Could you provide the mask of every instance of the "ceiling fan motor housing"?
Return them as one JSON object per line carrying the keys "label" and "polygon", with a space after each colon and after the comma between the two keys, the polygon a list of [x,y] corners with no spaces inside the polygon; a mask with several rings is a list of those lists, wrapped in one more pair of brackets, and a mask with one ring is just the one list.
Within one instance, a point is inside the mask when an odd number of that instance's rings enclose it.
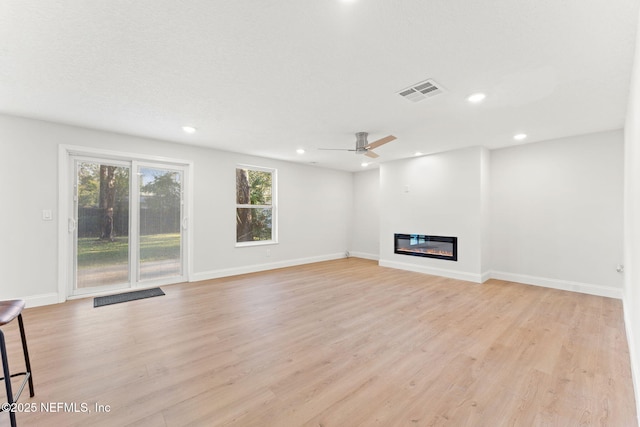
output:
{"label": "ceiling fan motor housing", "polygon": [[364,153],[368,150],[364,147],[368,144],[367,139],[368,133],[366,132],[357,132],[356,135],[356,153]]}

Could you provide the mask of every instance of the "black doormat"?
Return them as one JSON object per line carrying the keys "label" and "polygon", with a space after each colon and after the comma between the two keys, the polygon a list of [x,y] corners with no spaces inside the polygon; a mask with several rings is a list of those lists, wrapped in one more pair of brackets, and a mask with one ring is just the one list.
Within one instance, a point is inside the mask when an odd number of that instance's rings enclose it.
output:
{"label": "black doormat", "polygon": [[137,291],[118,294],[94,298],[94,308],[97,307],[125,302],[135,300],[148,298],[152,297],[166,295],[160,288],[153,288],[149,289]]}

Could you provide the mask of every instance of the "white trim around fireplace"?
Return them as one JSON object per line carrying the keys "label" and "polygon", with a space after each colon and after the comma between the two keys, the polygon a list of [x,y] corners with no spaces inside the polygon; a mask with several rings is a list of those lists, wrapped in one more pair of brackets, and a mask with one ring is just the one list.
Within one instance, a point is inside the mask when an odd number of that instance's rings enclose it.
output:
{"label": "white trim around fireplace", "polygon": [[484,275],[457,271],[453,270],[422,266],[418,266],[414,264],[399,262],[396,261],[380,260],[379,265],[383,267],[387,267],[400,269],[410,271],[427,274],[445,277],[477,283],[482,283]]}

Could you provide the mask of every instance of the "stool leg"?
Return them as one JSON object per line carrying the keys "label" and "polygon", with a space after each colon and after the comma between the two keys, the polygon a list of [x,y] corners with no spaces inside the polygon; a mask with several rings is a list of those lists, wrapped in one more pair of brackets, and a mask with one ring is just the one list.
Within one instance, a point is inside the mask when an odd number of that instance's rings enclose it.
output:
{"label": "stool leg", "polygon": [[11,425],[12,427],[16,427],[16,419],[14,409],[12,404],[14,403],[13,398],[11,383],[11,379],[8,362],[4,333],[0,329],[0,350],[3,368],[4,378],[6,390],[8,405],[9,403],[9,413]]}
{"label": "stool leg", "polygon": [[28,351],[26,338],[23,321],[22,315],[21,313],[18,317],[19,326],[23,350],[25,361],[26,370],[29,376],[28,380],[30,393],[30,397],[34,397],[34,393],[33,378]]}

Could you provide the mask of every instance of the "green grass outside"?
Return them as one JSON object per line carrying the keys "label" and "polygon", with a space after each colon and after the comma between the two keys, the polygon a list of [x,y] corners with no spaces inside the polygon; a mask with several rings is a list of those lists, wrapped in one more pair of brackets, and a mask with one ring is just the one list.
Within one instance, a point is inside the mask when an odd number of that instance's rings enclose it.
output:
{"label": "green grass outside", "polygon": [[[78,239],[78,268],[88,268],[128,263],[128,236],[117,237],[114,242],[106,240],[100,240],[93,237]],[[140,248],[141,256],[141,261],[145,262],[150,261],[156,261],[168,259],[179,259],[180,255],[180,233],[171,233],[169,234],[161,234],[141,236]]]}

